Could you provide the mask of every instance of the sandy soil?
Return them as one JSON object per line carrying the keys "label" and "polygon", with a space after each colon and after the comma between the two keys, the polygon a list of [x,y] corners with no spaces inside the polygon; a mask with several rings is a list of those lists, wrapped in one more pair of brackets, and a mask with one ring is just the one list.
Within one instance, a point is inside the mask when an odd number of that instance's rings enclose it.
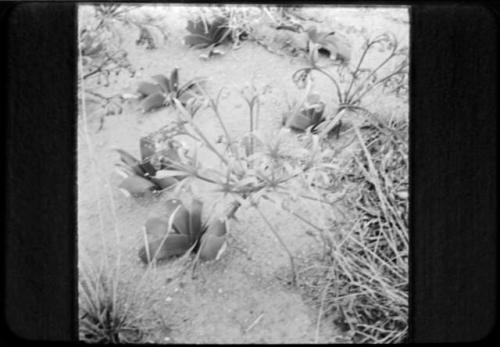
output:
{"label": "sandy soil", "polygon": [[[160,265],[149,274],[147,288],[141,296],[146,296],[148,306],[143,313],[153,320],[161,316],[169,329],[155,328],[148,337],[151,342],[204,343],[312,343],[315,339],[317,310],[302,299],[299,290],[288,285],[290,271],[287,255],[255,211],[241,209],[237,214],[239,222],[231,222],[228,249],[219,261],[200,266],[196,280],[191,278],[191,273],[178,274],[185,264],[177,262]],[[123,283],[121,289],[126,292],[140,281],[145,271],[136,254],[143,243],[141,228],[148,216],[161,210],[162,202],[173,197],[169,192],[150,201],[133,200],[125,197],[116,188],[122,179],[113,172],[118,158],[111,148],[121,148],[139,157],[139,138],[159,128],[173,119],[173,110],[168,108],[147,114],[141,114],[134,103],[125,106],[124,114],[106,117],[103,130],[97,131],[99,120],[93,113],[92,105],[87,105],[88,121],[86,126],[78,116],[78,250],[98,260],[104,247],[113,254],[121,254],[119,271]],[[167,74],[175,67],[180,67],[180,82],[199,76],[209,77],[208,92],[214,96],[221,87],[227,87],[232,91],[222,100],[221,113],[233,137],[242,136],[248,129],[248,111],[243,100],[235,91],[253,81],[257,88],[269,87],[269,92],[262,97],[260,127],[275,129],[280,128],[281,114],[286,108],[285,94],[291,100],[301,95],[290,77],[301,65],[300,60],[274,55],[255,43],[246,42],[238,50],[229,50],[224,56],[205,61],[199,59],[200,51],[187,48],[180,40],[185,35],[186,11],[170,8],[144,11],[164,18],[169,36],[164,45],[154,50],[146,50],[133,44],[137,33],[129,29],[130,40],[125,40],[124,44],[132,64],[139,72],[135,77],[121,76],[108,87],[99,89],[104,95],[133,92],[137,82],[157,73]],[[338,10],[328,17],[320,7],[307,10],[309,15],[324,19],[322,25],[336,29],[344,30],[345,34],[358,40],[363,30],[393,30],[403,37],[407,36],[407,24],[401,22],[407,15],[382,9],[378,15],[373,11],[348,9]],[[272,206],[264,205],[263,210],[276,227],[299,261],[321,251],[321,244],[307,233],[308,227]],[[198,114],[198,123],[213,141],[223,133],[209,110]],[[320,343],[334,342],[341,333],[331,322],[324,321],[320,330]],[[328,104],[332,104],[331,87],[327,81],[318,78],[316,88]],[[207,208],[213,203],[213,196],[206,192],[208,188],[200,185],[197,189]],[[299,207],[311,216],[320,218],[321,211],[313,203]]]}

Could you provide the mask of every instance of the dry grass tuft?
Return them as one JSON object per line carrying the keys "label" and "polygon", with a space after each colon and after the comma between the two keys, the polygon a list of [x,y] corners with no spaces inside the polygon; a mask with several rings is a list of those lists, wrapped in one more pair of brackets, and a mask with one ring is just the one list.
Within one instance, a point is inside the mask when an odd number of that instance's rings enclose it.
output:
{"label": "dry grass tuft", "polygon": [[143,341],[145,328],[142,327],[140,316],[135,315],[134,309],[129,300],[116,290],[119,285],[119,277],[112,275],[117,273],[103,267],[96,269],[90,261],[86,262],[80,267],[79,294],[79,337],[80,341],[88,343],[139,343]]}
{"label": "dry grass tuft", "polygon": [[321,319],[333,314],[337,323],[355,343],[394,343],[403,342],[407,336],[408,326],[408,254],[409,250],[408,227],[408,123],[404,121],[381,122],[362,134],[358,128],[354,129],[361,148],[353,157],[349,166],[343,173],[343,179],[351,188],[345,203],[352,214],[347,221],[333,225],[331,232],[334,241],[330,243],[328,255],[325,259],[317,260],[315,265],[304,270],[304,285],[308,296],[312,297],[320,309],[318,323],[318,328]]}

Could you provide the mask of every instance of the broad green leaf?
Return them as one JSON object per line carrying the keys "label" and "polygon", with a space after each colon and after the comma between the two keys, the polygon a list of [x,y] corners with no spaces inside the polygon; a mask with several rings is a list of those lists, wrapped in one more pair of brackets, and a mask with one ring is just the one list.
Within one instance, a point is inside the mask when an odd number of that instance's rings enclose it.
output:
{"label": "broad green leaf", "polygon": [[132,155],[124,150],[120,149],[114,149],[120,154],[120,158],[122,162],[130,167],[141,164],[140,163],[140,161]]}
{"label": "broad green leaf", "polygon": [[148,239],[148,240],[152,241],[160,239],[165,236],[168,230],[168,219],[163,217],[151,217],[146,221],[145,225],[145,229]]}
{"label": "broad green leaf", "polygon": [[151,177],[151,181],[162,190],[172,186],[173,185],[177,183],[178,183],[178,180],[176,178],[172,177],[163,177],[159,178],[155,177]]}
{"label": "broad green leaf", "polygon": [[137,91],[139,93],[144,97],[163,91],[159,84],[155,84],[148,82],[140,82],[138,86]]}
{"label": "broad green leaf", "polygon": [[228,19],[222,16],[218,16],[210,22],[204,21],[200,18],[188,21],[188,25],[186,29],[191,33],[184,38],[186,44],[192,46],[200,48],[208,47],[211,45],[217,45],[229,40],[231,31],[228,27]]}
{"label": "broad green leaf", "polygon": [[199,240],[202,230],[202,215],[203,203],[199,200],[193,199],[191,204],[190,215],[189,221],[190,221],[189,227],[190,233],[190,237],[193,243]]}
{"label": "broad green leaf", "polygon": [[164,93],[169,93],[173,90],[170,87],[170,83],[169,79],[165,76],[161,74],[159,74],[151,77],[152,79],[158,83],[161,87]]}
{"label": "broad green leaf", "polygon": [[170,82],[170,88],[169,92],[176,92],[178,91],[179,81],[179,77],[178,68],[174,68],[172,72],[171,71]]}
{"label": "broad green leaf", "polygon": [[310,126],[313,125],[313,120],[309,117],[305,115],[302,113],[296,113],[298,114],[291,115],[287,122],[287,126],[293,129],[303,131]]}
{"label": "broad green leaf", "polygon": [[144,174],[144,170],[140,167],[141,163],[140,161],[133,156],[127,152],[121,149],[115,149],[119,154],[122,163],[130,168],[135,174],[139,176],[143,176]]}
{"label": "broad green leaf", "polygon": [[163,93],[159,92],[157,92],[157,93],[149,95],[148,97],[143,100],[142,105],[141,103],[144,112],[148,112],[150,111],[161,107],[164,106],[166,99]]}
{"label": "broad green leaf", "polygon": [[204,261],[215,260],[219,258],[222,252],[220,251],[224,251],[224,247],[226,240],[226,223],[216,219],[210,223],[208,227],[206,232],[202,235],[201,240],[201,245],[199,251],[199,260]]}
{"label": "broad green leaf", "polygon": [[[179,233],[185,235],[189,235],[189,211],[187,210],[179,199],[171,199],[166,202],[165,218],[169,219],[173,213],[177,210],[174,216],[173,222],[172,224],[174,229]],[[177,209],[178,205],[180,207]]]}
{"label": "broad green leaf", "polygon": [[[168,259],[172,257],[181,255],[188,251],[192,245],[191,241],[187,235],[171,234],[163,241],[163,238],[156,240],[148,242],[149,254],[152,257],[156,255],[155,260],[159,261]],[[139,251],[139,257],[144,263],[148,262],[146,247],[147,246],[143,246]]]}
{"label": "broad green leaf", "polygon": [[144,178],[137,176],[130,176],[123,181],[119,186],[120,189],[123,189],[128,192],[133,196],[146,196],[148,197],[152,195],[152,191],[154,188],[154,184],[148,180]]}

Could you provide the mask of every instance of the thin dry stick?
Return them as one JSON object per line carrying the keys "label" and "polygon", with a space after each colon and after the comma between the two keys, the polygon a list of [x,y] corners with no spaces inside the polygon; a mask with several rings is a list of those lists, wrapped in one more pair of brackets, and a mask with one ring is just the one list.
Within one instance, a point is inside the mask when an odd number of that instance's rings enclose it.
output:
{"label": "thin dry stick", "polygon": [[228,166],[229,164],[227,160],[211,143],[206,137],[199,127],[194,123],[192,118],[191,116],[183,106],[178,99],[174,99],[177,109],[181,111],[181,112],[185,118],[196,132],[211,151],[218,156],[221,161]]}
{"label": "thin dry stick", "polygon": [[371,72],[360,84],[360,86],[353,92],[349,101],[353,101],[352,100],[356,94],[360,92],[362,90],[362,86],[364,86],[369,79],[381,68],[393,58],[397,56],[396,52],[398,46],[396,41],[395,44],[388,57],[374,69]]}
{"label": "thin dry stick", "polygon": [[[390,209],[393,214],[397,216],[397,213],[392,206],[388,202],[384,194],[380,185],[380,181],[378,177],[378,172],[373,162],[372,157],[369,152],[365,144],[361,134],[358,127],[354,125],[354,130],[362,148],[367,160],[369,168],[369,175],[361,164],[356,158],[356,161],[358,161],[358,164],[363,171],[367,179],[375,186],[377,194],[381,203],[382,210],[385,215],[389,217],[388,209]],[[405,231],[405,227],[396,218],[396,221],[401,229]]]}
{"label": "thin dry stick", "polygon": [[[208,95],[204,89],[202,89],[202,91],[208,99],[213,110],[223,130],[229,144],[229,146],[235,158],[238,158],[238,153],[237,149],[234,145],[234,143],[223,121],[219,111],[219,106],[218,108],[220,97],[225,88],[221,88],[223,89],[220,89],[215,101],[210,97]],[[241,163],[240,166],[241,168]]]}
{"label": "thin dry stick", "polygon": [[278,203],[272,199],[266,196],[264,196],[265,199],[271,202],[277,207],[282,209],[294,216],[306,224],[317,230],[321,232],[323,232],[324,229],[314,224],[302,216],[283,205],[278,205]]}
{"label": "thin dry stick", "polygon": [[371,45],[368,43],[366,48],[365,48],[359,61],[356,67],[356,68],[352,74],[352,78],[349,86],[345,94],[344,99],[347,100],[348,100],[350,95],[349,95],[354,83],[354,82],[357,78],[357,76],[356,76],[366,55],[369,50]]}
{"label": "thin dry stick", "polygon": [[265,314],[260,314],[256,320],[245,330],[245,333],[247,333],[256,326],[263,316]]}
{"label": "thin dry stick", "polygon": [[252,206],[257,210],[261,217],[267,225],[287,253],[288,254],[291,266],[292,274],[292,284],[295,286],[297,283],[297,278],[294,259],[292,254],[274,227],[267,218],[258,207],[257,205]]}
{"label": "thin dry stick", "polygon": [[405,72],[403,70],[407,65],[404,61],[395,71],[382,78],[375,83],[371,85],[353,101],[351,101],[352,104],[356,104],[358,102],[367,94],[373,89],[391,78],[392,77]]}
{"label": "thin dry stick", "polygon": [[327,282],[324,288],[322,293],[322,297],[318,314],[315,335],[315,343],[318,343],[319,338],[319,334],[321,319],[323,315],[323,310],[324,302],[326,298],[327,291],[331,285],[331,281],[329,281],[329,278],[331,274],[333,267],[332,265],[329,270],[329,272],[327,276]]}
{"label": "thin dry stick", "polygon": [[145,246],[146,253],[148,262],[148,265],[151,261],[150,252],[148,243],[148,239],[145,227],[142,228],[144,242]]}
{"label": "thin dry stick", "polygon": [[341,121],[345,114],[346,114],[347,110],[346,108],[343,108],[334,115],[331,120],[326,123],[324,127],[322,127],[321,132],[318,136],[322,139],[325,138],[332,129]]}

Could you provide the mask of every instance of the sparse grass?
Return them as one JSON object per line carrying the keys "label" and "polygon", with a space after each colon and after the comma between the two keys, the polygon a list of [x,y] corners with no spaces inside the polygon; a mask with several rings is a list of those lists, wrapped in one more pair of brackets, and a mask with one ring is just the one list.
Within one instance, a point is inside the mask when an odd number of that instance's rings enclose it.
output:
{"label": "sparse grass", "polygon": [[[79,254],[79,280],[78,284],[79,302],[79,340],[83,342],[104,344],[109,343],[116,344],[131,343],[138,344],[151,342],[158,330],[170,331],[165,315],[155,310],[155,288],[158,288],[156,268],[156,264],[152,261],[138,280],[132,282],[123,275],[123,269],[118,262],[115,254],[100,252],[101,261],[96,261],[86,252],[80,249]],[[176,262],[180,264],[183,259],[180,259]],[[161,336],[166,339],[170,336]]]}
{"label": "sparse grass", "polygon": [[[139,343],[143,341],[145,330],[140,318],[135,309],[126,297],[121,294],[117,289],[120,285],[120,278],[117,272],[105,266],[96,267],[94,263],[87,258],[81,262],[79,274],[79,339],[84,342],[91,343]],[[82,252],[79,253],[82,258]]]}
{"label": "sparse grass", "polygon": [[[89,134],[87,113],[85,105],[86,93],[82,62],[80,59],[79,64],[79,73],[81,86],[80,93],[81,134],[89,152],[91,162],[97,214],[99,219],[99,230],[98,257],[89,254],[87,250],[79,246],[78,253],[79,264],[78,273],[79,329],[79,340],[88,343],[143,343],[149,331],[155,329],[160,320],[155,321],[147,317],[147,307],[151,307],[152,293],[152,288],[144,285],[152,282],[150,267],[133,287],[126,285],[121,261],[122,253],[120,246],[121,240],[116,213],[116,205],[110,183],[106,176],[104,178],[106,182],[104,192],[109,206],[104,206],[100,196],[102,188],[100,179],[102,170],[97,163],[95,155],[95,146]],[[105,207],[110,207],[113,222],[106,224],[104,220]],[[114,232],[115,239],[111,243],[107,235],[110,231]],[[164,324],[162,316],[160,321]],[[110,245],[116,246],[111,249]]]}
{"label": "sparse grass", "polygon": [[408,254],[409,250],[408,233],[408,123],[406,121],[379,123],[380,129],[374,128],[364,135],[355,127],[356,136],[362,148],[352,159],[350,165],[342,174],[346,184],[353,186],[345,202],[352,214],[347,222],[333,224],[331,230],[328,257],[322,260],[317,260],[313,266],[303,272],[305,290],[320,308],[318,316],[318,325],[323,317],[334,313],[337,318],[336,324],[345,326],[346,333],[354,343],[392,343],[403,342],[407,336],[408,322]]}

